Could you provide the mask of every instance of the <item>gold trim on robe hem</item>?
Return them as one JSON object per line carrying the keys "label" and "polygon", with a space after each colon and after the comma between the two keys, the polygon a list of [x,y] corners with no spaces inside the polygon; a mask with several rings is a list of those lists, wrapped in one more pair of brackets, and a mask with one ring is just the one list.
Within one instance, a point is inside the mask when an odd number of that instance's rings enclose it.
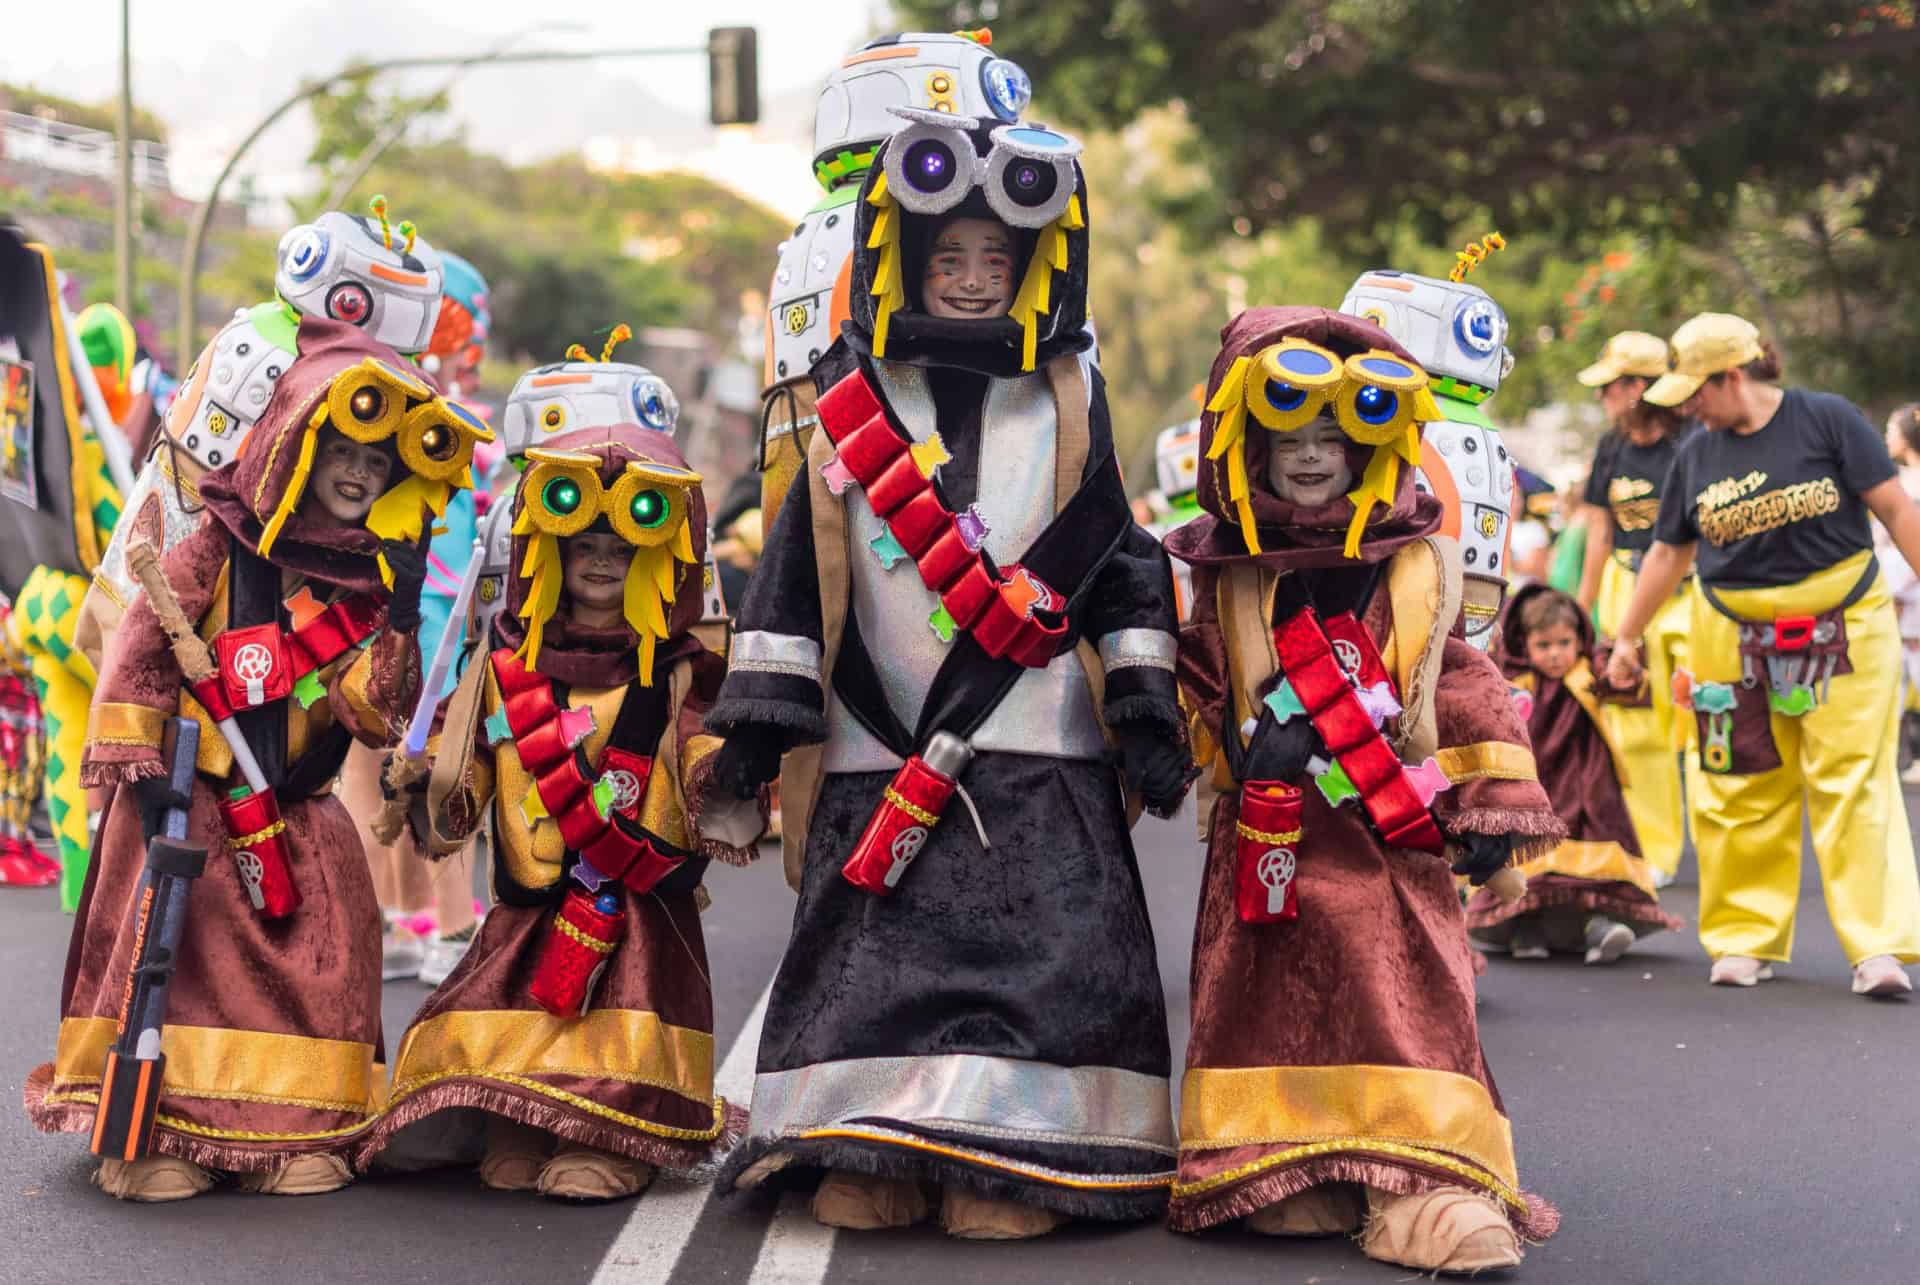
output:
{"label": "gold trim on robe hem", "polygon": [[1510,1124],[1495,1106],[1486,1088],[1471,1077],[1441,1070],[1376,1065],[1312,1067],[1188,1068],[1183,1082],[1180,1118],[1182,1151],[1209,1150],[1268,1144],[1303,1144],[1337,1150],[1394,1152],[1393,1147],[1447,1153],[1473,1163],[1511,1190],[1518,1187]]}
{"label": "gold trim on robe hem", "polygon": [[1517,868],[1529,878],[1549,874],[1554,874],[1596,881],[1613,881],[1629,883],[1657,900],[1657,892],[1650,867],[1644,859],[1631,855],[1618,842],[1573,840],[1569,838],[1547,853],[1524,862]]}
{"label": "gold trim on robe hem", "polygon": [[1471,744],[1438,748],[1434,755],[1439,767],[1453,784],[1479,779],[1534,781],[1538,779],[1536,762],[1531,750],[1523,746],[1503,741],[1485,741]]}
{"label": "gold trim on robe hem", "polygon": [[158,747],[163,743],[164,728],[167,715],[163,710],[135,703],[95,701],[90,710],[87,732],[87,744]]}
{"label": "gold trim on robe hem", "polygon": [[[162,1097],[244,1102],[373,1116],[383,1107],[384,1075],[376,1075],[373,1044],[285,1034],[169,1023],[163,1028],[162,1051],[167,1058]],[[63,1019],[57,1040],[51,1101],[97,1101],[97,1094],[68,1091],[99,1086],[107,1053],[116,1036],[117,1021],[103,1016]],[[224,1131],[162,1117],[161,1122],[182,1131],[218,1137],[267,1138],[271,1135]],[[332,1131],[313,1135],[285,1135],[288,1139],[334,1135]],[[337,1132],[353,1132],[358,1124]]]}
{"label": "gold trim on robe hem", "polygon": [[[406,1035],[395,1063],[395,1082],[389,1098],[390,1105],[433,1082],[457,1076],[501,1079],[578,1105],[585,1100],[524,1079],[542,1075],[623,1081],[663,1089],[700,1104],[713,1104],[713,1037],[708,1033],[664,1023],[655,1012],[603,1008],[575,1018],[559,1018],[538,1010],[453,1011],[415,1025]],[[658,1131],[663,1127],[636,1120],[633,1126]],[[675,1130],[670,1136],[713,1136]]]}
{"label": "gold trim on robe hem", "polygon": [[1054,1185],[1080,1189],[1144,1189],[1169,1187],[1173,1182],[1173,1173],[1075,1175],[1058,1169],[996,1155],[985,1151],[930,1140],[907,1132],[875,1126],[854,1126],[850,1125],[802,1131],[788,1136],[801,1140],[840,1139],[885,1143],[956,1159]]}

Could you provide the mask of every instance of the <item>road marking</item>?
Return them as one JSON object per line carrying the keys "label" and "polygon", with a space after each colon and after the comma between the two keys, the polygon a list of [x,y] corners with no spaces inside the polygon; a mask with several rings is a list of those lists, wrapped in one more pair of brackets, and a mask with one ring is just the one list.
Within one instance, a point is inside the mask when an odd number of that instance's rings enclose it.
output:
{"label": "road marking", "polygon": [[[631,1204],[626,1222],[608,1249],[592,1280],[592,1285],[666,1285],[713,1193],[712,1183],[662,1178]],[[715,1076],[715,1091],[732,1102],[744,1104],[750,1099],[757,1050],[772,983],[759,996]]]}
{"label": "road marking", "polygon": [[782,1194],[775,1214],[767,1230],[748,1285],[819,1285],[825,1279],[834,1248],[835,1230],[816,1222],[811,1214],[809,1193],[790,1191]]}

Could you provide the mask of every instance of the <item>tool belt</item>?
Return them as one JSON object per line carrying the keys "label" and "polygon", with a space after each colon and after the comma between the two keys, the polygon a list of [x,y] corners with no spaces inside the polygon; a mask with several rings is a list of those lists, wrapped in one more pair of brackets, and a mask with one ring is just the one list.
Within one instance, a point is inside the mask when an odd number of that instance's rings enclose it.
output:
{"label": "tool belt", "polygon": [[1711,607],[1736,625],[1742,674],[1737,683],[1693,682],[1689,697],[1700,732],[1700,760],[1703,770],[1719,774],[1754,774],[1781,766],[1771,727],[1771,716],[1800,717],[1827,701],[1832,677],[1854,673],[1849,654],[1845,613],[1871,589],[1878,576],[1878,564],[1870,559],[1849,592],[1835,606],[1817,614],[1783,615],[1767,620],[1745,617],[1732,610],[1711,585],[1702,580],[1701,593]]}

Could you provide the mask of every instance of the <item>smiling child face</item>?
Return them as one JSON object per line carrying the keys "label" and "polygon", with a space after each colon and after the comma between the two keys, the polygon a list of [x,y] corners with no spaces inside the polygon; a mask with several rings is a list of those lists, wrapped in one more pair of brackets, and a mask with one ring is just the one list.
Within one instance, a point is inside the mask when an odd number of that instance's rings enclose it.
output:
{"label": "smiling child face", "polygon": [[959,218],[946,223],[935,236],[922,284],[923,310],[931,316],[950,319],[979,319],[1006,315],[1013,298],[1013,237],[1009,229],[995,219]]}
{"label": "smiling child face", "polygon": [[581,623],[601,624],[608,613],[618,614],[623,606],[626,575],[636,549],[611,532],[587,532],[562,540],[564,587],[577,617],[583,615],[595,618]]}
{"label": "smiling child face", "polygon": [[1317,508],[1332,502],[1353,488],[1353,473],[1346,454],[1350,440],[1330,418],[1316,418],[1294,431],[1268,433],[1268,485],[1276,496],[1300,508]]}
{"label": "smiling child face", "polygon": [[318,443],[311,475],[301,506],[303,516],[327,525],[352,526],[361,524],[388,485],[395,461],[382,444],[358,443],[328,427]]}

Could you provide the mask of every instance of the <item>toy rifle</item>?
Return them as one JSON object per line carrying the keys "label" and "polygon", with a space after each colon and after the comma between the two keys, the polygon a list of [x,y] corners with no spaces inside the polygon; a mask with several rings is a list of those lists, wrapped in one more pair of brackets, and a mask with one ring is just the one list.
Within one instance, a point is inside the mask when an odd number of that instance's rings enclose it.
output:
{"label": "toy rifle", "polygon": [[192,883],[204,871],[206,848],[186,842],[200,728],[196,721],[178,717],[167,720],[163,749],[166,772],[166,805],[161,825],[148,843],[146,864],[136,905],[135,944],[113,1046],[108,1050],[89,1150],[95,1155],[132,1162],[148,1155],[167,1061],[161,1049],[169,989],[183,931]]}
{"label": "toy rifle", "polygon": [[286,828],[274,796],[222,690],[218,669],[209,649],[186,618],[150,544],[135,543],[127,559],[170,643],[187,685],[213,719],[247,785],[218,802],[240,874],[254,908],[268,919],[293,914],[302,900],[291,876],[284,834]]}
{"label": "toy rifle", "polygon": [[370,824],[370,831],[379,842],[390,844],[398,838],[408,807],[408,788],[427,774],[427,744],[445,680],[459,650],[473,596],[485,562],[484,539],[474,539],[468,563],[411,718],[400,754],[389,756],[384,775],[384,797],[381,810]]}

